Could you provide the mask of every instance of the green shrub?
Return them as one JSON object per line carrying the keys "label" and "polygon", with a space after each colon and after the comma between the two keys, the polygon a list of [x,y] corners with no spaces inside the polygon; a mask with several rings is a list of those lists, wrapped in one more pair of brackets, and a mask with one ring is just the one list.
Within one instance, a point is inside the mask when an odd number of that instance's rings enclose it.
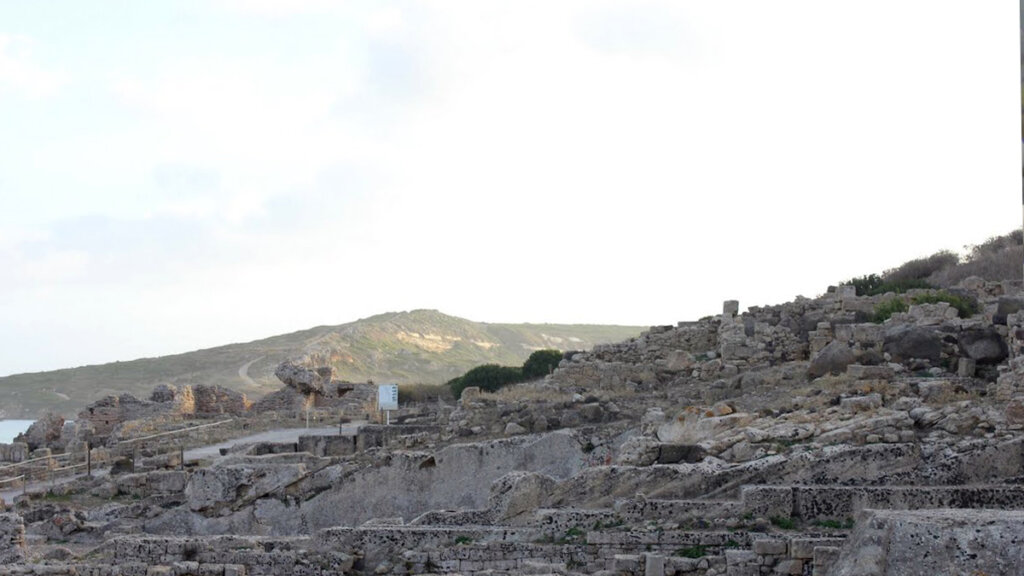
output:
{"label": "green shrub", "polygon": [[786,517],[771,517],[770,522],[775,526],[782,529],[788,530],[792,530],[796,528],[795,522],[792,518]]}
{"label": "green shrub", "polygon": [[516,367],[501,366],[496,364],[485,364],[472,369],[462,376],[449,382],[452,392],[456,398],[460,398],[463,390],[468,387],[476,386],[484,391],[493,392],[509,384],[522,381],[522,368]]}
{"label": "green shrub", "polygon": [[906,312],[908,309],[908,305],[902,300],[898,298],[895,298],[881,303],[876,306],[873,321],[876,323],[882,323],[896,313]]}
{"label": "green shrub", "polygon": [[706,547],[702,545],[698,545],[694,546],[676,550],[676,555],[681,557],[693,559],[701,558],[707,555]]}
{"label": "green shrub", "polygon": [[897,294],[906,292],[912,289],[926,289],[934,287],[926,281],[921,279],[914,279],[892,280],[884,278],[875,274],[854,278],[843,283],[855,286],[857,296],[874,296],[892,292]]}
{"label": "green shrub", "polygon": [[960,318],[966,318],[971,316],[979,311],[979,307],[977,303],[974,299],[945,291],[939,291],[934,293],[917,295],[911,300],[915,304],[932,304],[941,302],[945,302],[957,310]]}
{"label": "green shrub", "polygon": [[449,400],[452,399],[452,393],[451,383],[446,384],[400,384],[398,388],[398,398],[400,406],[412,402],[424,402],[435,401],[439,399]]}
{"label": "green shrub", "polygon": [[835,520],[822,520],[818,522],[818,525],[825,528],[836,529],[843,529],[848,530],[854,528],[854,521],[852,518],[848,518],[842,522]]}
{"label": "green shrub", "polygon": [[533,352],[524,363],[522,367],[522,375],[525,380],[530,380],[546,376],[552,372],[559,364],[563,358],[563,354],[561,351],[552,349],[545,349]]}

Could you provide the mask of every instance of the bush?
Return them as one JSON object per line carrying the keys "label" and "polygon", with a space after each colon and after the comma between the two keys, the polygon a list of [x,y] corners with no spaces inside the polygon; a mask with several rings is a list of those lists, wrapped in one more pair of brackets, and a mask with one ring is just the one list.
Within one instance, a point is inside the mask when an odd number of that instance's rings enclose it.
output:
{"label": "bush", "polygon": [[420,402],[435,401],[439,399],[443,399],[447,400],[452,398],[452,390],[450,384],[400,384],[398,390],[398,396],[399,404],[403,405],[410,402]]}
{"label": "bush", "polygon": [[770,522],[775,526],[782,529],[787,530],[792,530],[796,528],[796,523],[792,518],[788,517],[771,517]]}
{"label": "bush", "polygon": [[516,367],[501,366],[496,364],[485,364],[472,369],[461,377],[449,381],[449,385],[456,398],[460,398],[463,390],[467,387],[478,386],[482,391],[494,392],[506,385],[522,381],[522,368]]}
{"label": "bush", "polygon": [[960,318],[966,318],[971,316],[979,311],[979,307],[977,303],[974,299],[945,291],[941,291],[933,293],[915,296],[911,301],[915,304],[932,304],[941,302],[945,302],[957,310]]}
{"label": "bush", "polygon": [[936,272],[928,280],[939,287],[951,287],[970,276],[977,276],[989,281],[1022,280],[1022,262],[1024,262],[1024,246],[1022,246],[1022,234],[1020,229],[1005,235],[991,238],[981,244],[969,247],[969,252],[964,261],[954,267]]}
{"label": "bush", "polygon": [[902,300],[898,298],[895,298],[881,303],[876,306],[873,321],[876,323],[882,323],[889,318],[895,313],[900,313],[908,311],[908,305]]}
{"label": "bush", "polygon": [[701,558],[707,555],[707,550],[705,546],[701,545],[696,545],[691,547],[683,548],[676,550],[676,555],[681,557],[693,559]]}
{"label": "bush", "polygon": [[525,362],[522,367],[522,375],[525,380],[530,380],[546,376],[552,372],[559,364],[563,357],[562,351],[551,349],[545,349],[533,352]]}
{"label": "bush", "polygon": [[885,281],[896,284],[913,281],[924,281],[936,272],[956,266],[959,262],[959,257],[951,251],[944,250],[927,257],[909,261],[896,268],[885,271],[882,275]]}
{"label": "bush", "polygon": [[934,287],[926,281],[919,279],[890,280],[874,274],[851,279],[843,283],[855,286],[857,296],[873,296],[893,292],[899,294],[912,289],[928,289]]}

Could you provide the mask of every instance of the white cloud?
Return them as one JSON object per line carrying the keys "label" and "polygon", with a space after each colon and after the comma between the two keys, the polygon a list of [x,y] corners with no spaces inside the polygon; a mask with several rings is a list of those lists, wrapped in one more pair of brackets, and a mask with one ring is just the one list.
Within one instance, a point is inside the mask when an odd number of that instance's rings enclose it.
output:
{"label": "white cloud", "polygon": [[53,96],[67,81],[65,75],[56,71],[49,70],[35,61],[32,50],[34,43],[32,39],[21,35],[0,35],[0,94],[6,91],[31,99],[39,99]]}

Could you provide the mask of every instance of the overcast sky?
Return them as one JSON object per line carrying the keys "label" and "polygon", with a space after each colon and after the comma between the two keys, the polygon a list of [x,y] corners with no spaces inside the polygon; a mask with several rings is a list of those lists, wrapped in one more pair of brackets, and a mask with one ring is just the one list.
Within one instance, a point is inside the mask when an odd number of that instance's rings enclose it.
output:
{"label": "overcast sky", "polygon": [[0,2],[0,375],[182,352],[393,311],[426,308],[484,322],[666,324],[719,312],[724,299],[739,298],[742,308],[820,294],[831,284],[943,249],[957,249],[1019,226],[1021,180],[1018,6],[1010,2],[911,0],[710,1],[482,1],[411,2],[290,0]]}

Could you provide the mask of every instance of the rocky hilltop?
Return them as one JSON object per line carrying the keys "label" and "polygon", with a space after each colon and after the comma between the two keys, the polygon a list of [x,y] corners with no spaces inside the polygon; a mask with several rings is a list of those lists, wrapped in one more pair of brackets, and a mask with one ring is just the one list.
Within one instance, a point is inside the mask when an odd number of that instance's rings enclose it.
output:
{"label": "rocky hilltop", "polygon": [[[943,292],[920,288],[897,294],[858,295],[853,285],[830,287],[822,296],[742,310],[729,300],[717,316],[653,328],[634,338],[566,355],[556,371],[542,379],[487,392],[468,387],[457,402],[432,401],[404,404],[381,424],[373,384],[338,380],[330,366],[286,362],[276,368],[281,390],[251,405],[221,390],[163,386],[145,400],[114,396],[83,409],[73,426],[45,418],[24,442],[1,447],[8,503],[0,521],[0,574],[112,575],[583,574],[666,576],[1019,574],[1024,561],[1024,296],[1021,283],[968,277]],[[289,438],[256,437],[214,450],[188,451],[188,447],[311,418],[334,427]],[[54,479],[46,476],[84,463],[108,472]],[[44,479],[19,491],[14,473]],[[49,463],[41,473],[31,461]]]}
{"label": "rocky hilltop", "polygon": [[0,377],[0,418],[33,418],[44,410],[57,411],[69,417],[100,397],[128,393],[145,398],[156,385],[216,385],[257,398],[277,389],[280,384],[273,374],[278,364],[287,358],[330,367],[338,378],[354,381],[370,380],[404,383],[443,383],[474,366],[486,363],[521,364],[532,351],[544,348],[583,350],[598,344],[618,341],[639,334],[643,328],[623,326],[532,324],[490,324],[471,321],[428,310],[382,314],[339,326],[324,326],[247,343],[235,344],[177,355],[46,372]]}

